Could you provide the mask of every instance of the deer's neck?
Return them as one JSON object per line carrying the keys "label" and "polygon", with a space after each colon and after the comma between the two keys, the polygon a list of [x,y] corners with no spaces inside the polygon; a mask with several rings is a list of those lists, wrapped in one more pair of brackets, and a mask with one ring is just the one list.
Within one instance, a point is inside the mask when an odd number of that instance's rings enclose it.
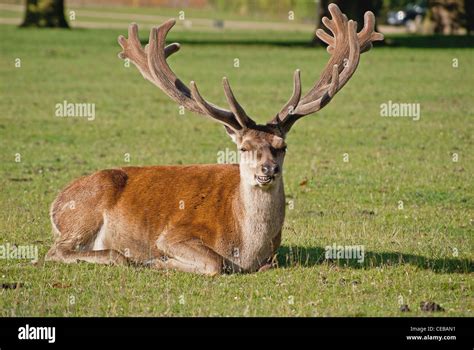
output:
{"label": "deer's neck", "polygon": [[281,231],[283,224],[285,212],[285,202],[284,187],[282,177],[279,177],[270,189],[264,189],[250,185],[241,181],[239,192],[240,211],[243,215],[239,218],[241,230],[241,241],[240,264],[243,268],[253,270],[263,263],[271,254],[273,249],[272,245],[272,241]]}

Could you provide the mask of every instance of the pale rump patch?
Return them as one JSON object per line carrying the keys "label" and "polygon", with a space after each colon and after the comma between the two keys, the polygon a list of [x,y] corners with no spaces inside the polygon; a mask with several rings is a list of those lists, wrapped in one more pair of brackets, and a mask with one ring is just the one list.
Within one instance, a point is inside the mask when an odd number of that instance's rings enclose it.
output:
{"label": "pale rump patch", "polygon": [[106,249],[105,244],[105,239],[107,232],[107,222],[108,224],[106,212],[103,215],[103,224],[100,229],[97,235],[92,248],[93,251],[97,251],[104,250]]}
{"label": "pale rump patch", "polygon": [[55,222],[54,223],[54,219],[52,215],[50,215],[51,223],[52,225],[53,235],[55,238],[59,237],[61,233],[58,228]]}

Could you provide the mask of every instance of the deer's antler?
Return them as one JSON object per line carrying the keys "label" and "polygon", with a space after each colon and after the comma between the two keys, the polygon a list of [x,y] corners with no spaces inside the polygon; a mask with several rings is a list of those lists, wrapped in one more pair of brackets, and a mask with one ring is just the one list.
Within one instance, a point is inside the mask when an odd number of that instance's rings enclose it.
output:
{"label": "deer's antler", "polygon": [[247,128],[250,125],[255,124],[248,116],[235,98],[227,79],[224,78],[223,83],[225,95],[230,106],[230,110],[223,109],[205,100],[200,94],[194,81],[190,82],[191,89],[186,86],[175,74],[168,65],[166,58],[176,52],[180,49],[180,45],[175,43],[165,46],[165,42],[167,34],[171,28],[176,24],[174,19],[167,21],[160,26],[152,28],[149,38],[149,43],[144,49],[141,45],[138,35],[138,26],[133,22],[129,27],[127,40],[124,36],[118,36],[118,41],[123,50],[118,56],[123,59],[129,59],[139,70],[144,78],[156,85],[175,101],[189,110],[194,112],[212,117],[235,131]]}
{"label": "deer's antler", "polygon": [[[331,32],[332,36],[321,29],[316,30],[316,35],[322,40],[328,44],[327,50],[331,57],[319,79],[309,91],[302,97],[301,88],[300,70],[295,70],[293,94],[277,115],[269,122],[269,126],[277,127],[284,134],[288,132],[293,124],[301,117],[314,113],[324,107],[347,82],[355,72],[359,62],[360,54],[371,49],[373,41],[383,40],[383,34],[374,31],[375,18],[372,12],[366,12],[364,19],[364,27],[358,34],[356,30],[356,22],[348,19],[335,4],[330,4],[329,9],[332,19],[325,17],[321,20]],[[138,36],[138,27],[134,23],[129,26],[128,39],[119,36],[118,41],[123,50],[118,56],[123,59],[127,58],[134,63],[144,77],[160,88],[170,97],[184,107],[194,112],[212,117],[235,131],[241,130],[255,125],[254,121],[247,115],[236,99],[226,78],[223,79],[224,91],[231,110],[221,108],[205,100],[200,94],[196,84],[192,81],[189,88],[176,76],[167,63],[166,58],[179,50],[180,46],[176,43],[165,46],[166,35],[175,24],[175,20],[168,20],[160,26],[152,28],[149,39],[149,43],[144,49],[141,45]]]}
{"label": "deer's antler", "polygon": [[332,32],[332,36],[321,29],[316,30],[316,35],[323,41],[328,44],[327,50],[331,57],[319,79],[305,95],[301,98],[301,88],[300,73],[297,69],[294,75],[294,86],[293,93],[290,99],[276,116],[268,124],[277,125],[286,133],[299,118],[316,112],[325,106],[333,97],[347,82],[355,72],[359,62],[360,54],[371,49],[373,41],[383,40],[383,34],[374,31],[375,18],[372,12],[366,12],[364,18],[364,28],[357,34],[357,24],[345,16],[336,4],[329,4],[329,10],[333,19],[322,18],[323,24]]}

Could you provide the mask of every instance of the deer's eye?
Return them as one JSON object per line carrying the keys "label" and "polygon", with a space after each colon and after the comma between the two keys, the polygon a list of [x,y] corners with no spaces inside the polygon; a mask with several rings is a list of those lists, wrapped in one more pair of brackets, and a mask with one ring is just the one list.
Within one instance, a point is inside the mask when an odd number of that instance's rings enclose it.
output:
{"label": "deer's eye", "polygon": [[244,147],[241,147],[240,150],[241,152],[245,152],[248,150]]}

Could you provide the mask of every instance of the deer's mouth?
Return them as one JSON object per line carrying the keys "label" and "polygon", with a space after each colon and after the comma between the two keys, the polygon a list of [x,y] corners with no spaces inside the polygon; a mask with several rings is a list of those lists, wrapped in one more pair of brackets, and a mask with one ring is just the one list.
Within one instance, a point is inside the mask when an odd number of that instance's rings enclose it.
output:
{"label": "deer's mouth", "polygon": [[274,178],[274,176],[262,176],[256,175],[255,178],[258,184],[261,185],[266,185],[270,183],[271,183]]}

